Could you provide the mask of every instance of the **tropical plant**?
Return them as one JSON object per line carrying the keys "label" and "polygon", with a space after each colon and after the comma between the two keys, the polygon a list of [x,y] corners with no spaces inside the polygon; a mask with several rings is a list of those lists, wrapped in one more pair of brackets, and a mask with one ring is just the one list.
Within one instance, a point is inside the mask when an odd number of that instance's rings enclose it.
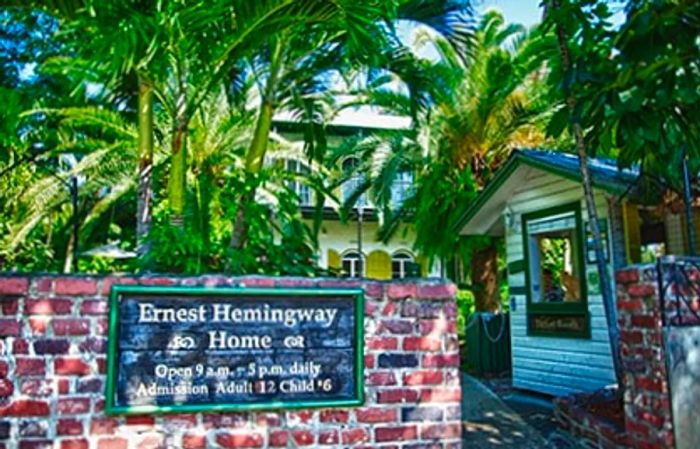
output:
{"label": "tropical plant", "polygon": [[[544,142],[543,123],[549,109],[542,81],[546,54],[554,48],[551,38],[536,31],[529,32],[519,25],[506,25],[502,16],[496,12],[488,12],[482,18],[475,32],[469,59],[463,62],[449,45],[437,45],[439,60],[432,65],[432,104],[425,114],[416,118],[423,127],[423,132],[412,131],[387,140],[375,135],[366,138],[358,147],[366,149],[361,171],[370,175],[361,189],[367,190],[383,211],[384,224],[380,230],[381,239],[388,240],[403,220],[412,222],[416,230],[416,248],[429,258],[446,261],[456,256],[464,260],[471,260],[472,284],[478,310],[494,310],[499,307],[498,258],[497,243],[488,237],[460,239],[457,231],[435,233],[436,228],[454,230],[461,213],[514,148],[536,146]],[[400,173],[408,171],[416,176],[416,185],[411,195],[400,205],[391,204],[389,195],[394,181]],[[381,91],[367,92],[367,98],[401,97],[401,93]],[[400,105],[408,104],[405,98],[393,101]]]}

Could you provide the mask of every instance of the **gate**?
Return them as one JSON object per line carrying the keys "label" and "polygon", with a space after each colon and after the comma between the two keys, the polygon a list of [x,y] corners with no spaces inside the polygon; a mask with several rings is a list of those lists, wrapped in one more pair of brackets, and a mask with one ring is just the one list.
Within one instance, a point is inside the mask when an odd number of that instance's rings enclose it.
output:
{"label": "gate", "polygon": [[658,272],[659,294],[667,357],[667,369],[671,398],[676,449],[700,449],[700,265],[700,257],[663,257],[658,260]]}

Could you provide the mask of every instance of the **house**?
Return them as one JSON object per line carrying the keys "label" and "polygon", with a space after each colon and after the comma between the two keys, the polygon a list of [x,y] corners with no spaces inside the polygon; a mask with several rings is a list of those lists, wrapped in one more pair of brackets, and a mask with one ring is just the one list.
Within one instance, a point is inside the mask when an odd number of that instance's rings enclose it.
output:
{"label": "house", "polygon": [[[391,279],[420,276],[440,276],[440,264],[428,265],[427,261],[413,250],[415,235],[410,224],[402,227],[389,242],[385,243],[376,238],[379,227],[379,214],[369,199],[363,196],[345,222],[341,221],[338,211],[339,206],[326,199],[323,212],[324,219],[319,237],[319,249],[318,258],[320,266],[348,277],[364,277],[372,279]],[[356,135],[381,130],[407,130],[410,126],[410,118],[387,115],[365,110],[360,111],[344,110],[327,125],[327,139],[329,148],[340,145],[343,139]],[[273,120],[273,131],[289,142],[295,142],[297,150],[276,155],[271,153],[270,159],[282,159],[287,169],[300,174],[309,170],[308,161],[303,152],[303,136],[296,118],[290,114],[280,113]],[[300,197],[302,215],[311,223],[315,210],[315,203],[311,189],[300,183],[293,183],[292,187]],[[412,173],[406,173],[395,181],[391,196],[397,201],[402,201],[414,182]],[[336,193],[341,201],[345,200],[362,180],[355,176],[342,185]],[[342,160],[338,170],[348,169],[358,162],[354,157],[348,157]]]}
{"label": "house", "polygon": [[[605,314],[582,186],[578,156],[570,154],[532,150],[520,150],[515,152],[473,202],[460,221],[459,232],[463,235],[491,235],[505,238],[511,313],[512,381],[515,387],[555,395],[594,390],[616,382]],[[681,254],[686,252],[683,215],[659,206],[659,197],[650,194],[636,168],[620,170],[614,160],[591,157],[589,164],[601,228],[605,237],[604,247],[611,280],[615,269],[644,260],[651,261],[659,254]]]}

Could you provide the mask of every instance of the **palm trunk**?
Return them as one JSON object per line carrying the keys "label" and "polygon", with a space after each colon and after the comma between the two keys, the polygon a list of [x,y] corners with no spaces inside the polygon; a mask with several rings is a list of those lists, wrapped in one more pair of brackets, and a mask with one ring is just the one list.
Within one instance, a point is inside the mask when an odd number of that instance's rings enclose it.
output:
{"label": "palm trunk", "polygon": [[[246,160],[245,167],[247,180],[251,179],[250,175],[255,175],[262,169],[268,143],[275,108],[273,103],[278,79],[280,75],[282,66],[282,45],[280,40],[275,40],[274,49],[271,59],[270,72],[266,85],[252,141],[246,153]],[[235,249],[243,248],[247,239],[248,226],[245,215],[246,205],[255,199],[255,187],[241,196],[234,223],[230,246]]]}
{"label": "palm trunk", "polygon": [[473,251],[470,262],[472,291],[474,295],[476,312],[494,312],[498,310],[499,306],[498,262],[498,250],[492,242],[489,246]]}
{"label": "palm trunk", "polygon": [[183,119],[178,118],[176,128],[174,132],[171,150],[171,161],[169,185],[170,221],[173,226],[182,227],[184,223],[183,218],[185,203],[186,177],[186,151],[185,147],[186,129],[186,125]]}
{"label": "palm trunk", "polygon": [[[583,182],[583,186],[589,221],[595,249],[597,269],[601,284],[601,292],[606,315],[609,339],[611,347],[615,372],[618,385],[621,391],[624,386],[622,375],[619,342],[619,332],[617,320],[617,313],[610,275],[605,258],[602,236],[600,229],[591,178],[587,161],[587,152],[581,123],[576,114],[577,101],[575,96],[571,93],[567,93],[566,103],[571,115],[571,123],[576,145]],[[560,55],[562,64],[562,68],[565,73],[571,69],[571,58],[567,43],[567,36],[562,26],[557,26],[556,30]],[[554,8],[560,8],[559,0],[551,0],[550,6]]]}
{"label": "palm trunk", "polygon": [[146,255],[149,249],[147,238],[150,229],[151,217],[152,183],[153,148],[153,86],[150,81],[143,76],[139,76],[138,105],[138,137],[139,157],[137,199],[136,233],[137,247],[137,254],[140,260]]}

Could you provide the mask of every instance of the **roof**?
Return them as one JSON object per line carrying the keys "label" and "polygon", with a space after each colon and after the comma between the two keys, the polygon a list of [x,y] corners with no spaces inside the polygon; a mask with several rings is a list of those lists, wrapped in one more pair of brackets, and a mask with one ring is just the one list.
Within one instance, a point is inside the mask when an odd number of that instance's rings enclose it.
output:
{"label": "roof", "polygon": [[[577,182],[582,182],[582,175],[580,171],[578,155],[552,151],[527,149],[514,151],[509,159],[496,173],[493,179],[479,194],[457,223],[456,230],[463,234],[475,234],[471,232],[464,232],[474,218],[489,204],[490,200],[495,199],[499,196],[504,196],[502,191],[509,178],[522,166],[535,168]],[[617,196],[624,196],[634,187],[639,177],[639,168],[620,169],[614,159],[588,157],[588,166],[593,186]],[[503,210],[499,205],[491,205],[492,210]]]}
{"label": "roof", "polygon": [[[337,113],[327,125],[332,128],[338,128],[394,130],[409,130],[412,125],[412,118],[405,116],[399,116],[386,114],[373,108],[362,107],[355,109],[344,109]],[[279,124],[296,124],[300,121],[295,115],[287,111],[279,111],[273,118],[274,123]]]}

